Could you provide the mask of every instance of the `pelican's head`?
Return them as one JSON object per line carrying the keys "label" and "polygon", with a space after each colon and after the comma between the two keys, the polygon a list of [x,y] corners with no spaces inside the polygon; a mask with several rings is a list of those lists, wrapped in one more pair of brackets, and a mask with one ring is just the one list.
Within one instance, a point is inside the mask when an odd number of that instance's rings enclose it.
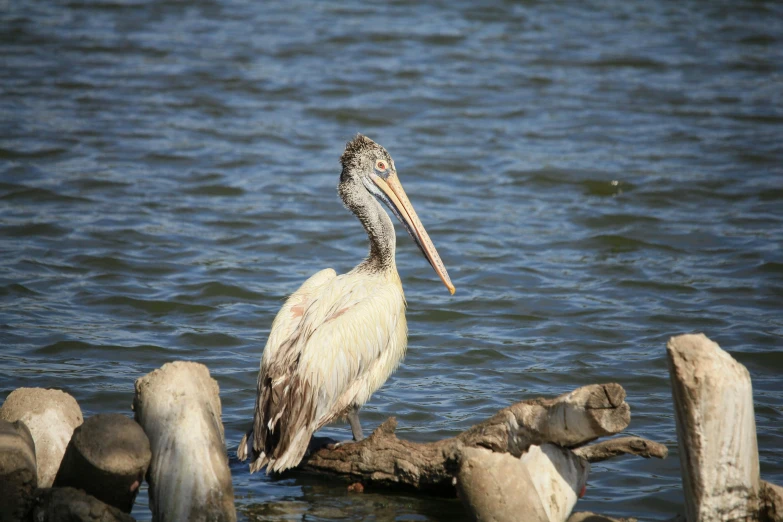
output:
{"label": "pelican's head", "polygon": [[450,292],[454,294],[455,288],[440,257],[399,181],[393,159],[384,148],[365,136],[358,134],[355,138],[347,143],[345,150],[340,159],[342,165],[341,186],[346,186],[351,182],[357,182],[368,192],[387,206],[403,225]]}

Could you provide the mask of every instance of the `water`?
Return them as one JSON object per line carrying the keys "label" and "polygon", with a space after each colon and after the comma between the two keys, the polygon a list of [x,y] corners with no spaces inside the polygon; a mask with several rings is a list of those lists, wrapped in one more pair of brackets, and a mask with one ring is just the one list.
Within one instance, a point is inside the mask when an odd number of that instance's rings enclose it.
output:
{"label": "water", "polygon": [[[783,355],[781,351],[783,288],[783,6],[774,2],[549,2],[340,4],[290,1],[276,7],[236,1],[5,1],[0,8],[0,236],[0,343],[0,398],[19,386],[61,387],[76,397],[85,413],[130,412],[134,379],[173,359],[204,362],[219,382],[239,515],[246,520],[456,520],[462,511],[458,502],[376,491],[350,496],[342,483],[301,477],[273,480],[248,473],[232,453],[251,418],[258,361],[272,320],[283,299],[311,274],[327,266],[346,272],[366,254],[365,235],[335,194],[342,145],[359,130],[383,144],[393,154],[403,183],[449,270],[458,292],[452,298],[401,228],[397,259],[409,306],[409,352],[404,364],[363,410],[366,429],[395,414],[401,437],[424,442],[450,436],[518,399],[559,394],[584,384],[615,381],[625,386],[634,417],[627,432],[666,443],[672,452],[666,461],[626,458],[595,465],[580,509],[659,520],[683,510],[665,347],[669,335],[703,330],[747,366],[753,378],[762,476],[783,484]],[[144,493],[133,514],[149,520]],[[328,432],[345,438],[348,428],[336,425]]]}

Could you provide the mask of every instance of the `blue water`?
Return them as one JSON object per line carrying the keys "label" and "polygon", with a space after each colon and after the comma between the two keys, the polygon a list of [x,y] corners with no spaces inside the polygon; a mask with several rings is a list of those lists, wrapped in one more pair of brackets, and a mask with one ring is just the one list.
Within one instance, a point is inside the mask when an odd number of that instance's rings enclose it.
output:
{"label": "blue water", "polygon": [[[394,414],[402,437],[423,442],[450,436],[517,400],[560,393],[595,382],[618,382],[626,388],[633,417],[628,432],[668,444],[667,461],[622,458],[595,465],[579,509],[663,521],[684,508],[664,343],[673,334],[702,330],[749,368],[753,380],[762,477],[783,484],[783,251],[783,6],[775,2],[520,2],[358,3],[195,1],[44,0],[0,3],[0,398],[19,386],[59,387],[74,395],[86,414],[129,411],[134,380],[169,360],[184,359],[205,363],[219,383],[239,516],[247,520],[455,520],[463,512],[459,502],[378,491],[349,496],[344,484],[302,476],[275,480],[247,473],[232,452],[251,419],[258,362],[273,317],[285,296],[322,267],[348,271],[366,254],[365,234],[336,196],[341,148],[358,131],[374,138],[392,153],[403,184],[451,274],[458,293],[451,297],[400,227],[397,260],[408,302],[409,349],[406,361],[363,410],[366,429]],[[144,493],[133,512],[138,519],[150,519]],[[345,438],[348,427],[336,425],[327,432]]]}

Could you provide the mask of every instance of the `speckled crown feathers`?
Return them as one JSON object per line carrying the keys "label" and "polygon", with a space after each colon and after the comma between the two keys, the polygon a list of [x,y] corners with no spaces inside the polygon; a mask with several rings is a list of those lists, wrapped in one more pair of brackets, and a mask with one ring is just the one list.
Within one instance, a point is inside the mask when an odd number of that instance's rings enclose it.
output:
{"label": "speckled crown feathers", "polygon": [[343,168],[344,168],[353,163],[354,159],[361,155],[368,149],[375,147],[381,147],[370,139],[359,133],[358,133],[352,140],[347,142],[345,149],[340,158],[340,162]]}

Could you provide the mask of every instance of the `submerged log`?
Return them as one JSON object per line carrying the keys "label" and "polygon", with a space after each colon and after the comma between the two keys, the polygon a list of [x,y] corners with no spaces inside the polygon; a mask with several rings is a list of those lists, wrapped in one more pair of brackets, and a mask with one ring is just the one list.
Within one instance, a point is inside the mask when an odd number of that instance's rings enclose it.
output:
{"label": "submerged log", "polygon": [[460,460],[460,467],[457,477],[457,488],[460,497],[476,521],[513,522],[523,520],[529,522],[565,522],[584,490],[589,470],[589,463],[569,450],[551,444],[531,445],[527,452],[519,458],[507,453],[495,453],[487,449],[472,447],[463,449]]}
{"label": "submerged log", "polygon": [[29,429],[35,442],[39,488],[51,487],[74,429],[83,423],[82,413],[78,404],[72,396],[59,390],[36,388],[19,388],[9,394],[0,410],[0,419],[12,422],[21,420]]}
{"label": "submerged log", "polygon": [[125,512],[130,513],[141,483],[147,470],[151,457],[149,440],[139,424],[126,416],[118,414],[99,414],[89,418],[75,430],[67,449],[54,483],[54,487],[64,487],[68,486],[80,489],[102,501]]}
{"label": "submerged log", "polygon": [[202,364],[179,361],[167,364],[136,381],[133,407],[137,420],[149,438],[152,454],[152,458],[147,477],[150,487],[150,502],[154,521],[236,521],[232,483],[225,446],[218,383],[210,377],[208,369]]}
{"label": "submerged log", "polygon": [[[398,439],[393,433],[397,422],[392,418],[384,422],[367,438],[359,442],[318,449],[304,459],[300,467],[305,471],[340,475],[352,480],[374,485],[408,487],[431,493],[452,496],[457,494],[452,480],[458,472],[461,452],[466,448],[485,448],[496,453],[506,453],[519,458],[532,445],[551,443],[567,447],[580,445],[600,437],[617,433],[625,429],[630,421],[630,408],[624,400],[625,392],[619,384],[589,385],[552,399],[537,399],[522,401],[502,410],[489,419],[476,425],[455,437],[431,443],[416,443]],[[662,456],[659,449],[648,453],[654,456]],[[655,443],[647,441],[652,448]]]}
{"label": "submerged log", "polygon": [[25,424],[20,421],[12,423],[0,419],[0,522],[22,520],[27,518],[37,484],[37,472],[35,448],[32,436]]}
{"label": "submerged log", "polygon": [[703,334],[673,336],[666,345],[672,385],[687,520],[691,522],[725,520],[757,520],[760,485],[758,453],[751,381],[748,370]]}

